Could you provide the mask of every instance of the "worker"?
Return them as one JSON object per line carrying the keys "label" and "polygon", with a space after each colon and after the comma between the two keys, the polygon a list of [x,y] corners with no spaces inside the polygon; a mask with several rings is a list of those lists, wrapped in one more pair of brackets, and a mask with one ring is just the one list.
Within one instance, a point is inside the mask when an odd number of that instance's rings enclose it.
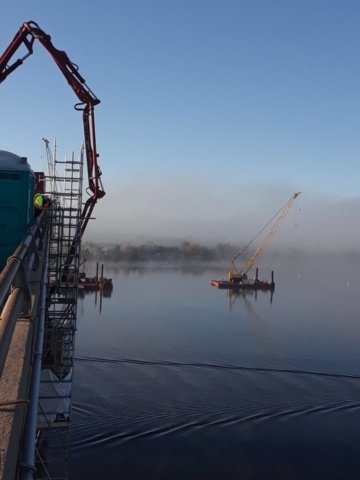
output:
{"label": "worker", "polygon": [[34,205],[35,209],[41,209],[43,206],[43,197],[40,193],[36,193],[34,197]]}
{"label": "worker", "polygon": [[36,193],[34,197],[34,218],[36,219],[41,213],[43,209],[48,209],[50,206],[50,198],[39,193]]}
{"label": "worker", "polygon": [[40,209],[49,208],[50,204],[50,198],[39,193],[36,193],[34,197],[34,206],[36,209]]}

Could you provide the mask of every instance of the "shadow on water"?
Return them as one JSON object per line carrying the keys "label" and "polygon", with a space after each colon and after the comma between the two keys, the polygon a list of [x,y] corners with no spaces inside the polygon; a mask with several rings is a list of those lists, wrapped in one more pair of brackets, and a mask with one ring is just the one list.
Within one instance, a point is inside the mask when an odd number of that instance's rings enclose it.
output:
{"label": "shadow on water", "polygon": [[318,280],[327,277],[327,267],[314,273],[303,266],[293,271],[279,271],[276,293],[247,291],[236,292],[212,289],[208,283],[214,272],[204,269],[195,274],[177,269],[131,269],[112,271],[114,286],[111,298],[104,298],[100,313],[100,297],[93,292],[82,297],[79,310],[73,416],[71,479],[125,478],[138,479],[268,479],[358,479],[360,470],[360,461],[358,453],[360,409],[359,327],[357,289],[353,282],[357,272],[348,270],[344,276],[329,280],[327,284]]}

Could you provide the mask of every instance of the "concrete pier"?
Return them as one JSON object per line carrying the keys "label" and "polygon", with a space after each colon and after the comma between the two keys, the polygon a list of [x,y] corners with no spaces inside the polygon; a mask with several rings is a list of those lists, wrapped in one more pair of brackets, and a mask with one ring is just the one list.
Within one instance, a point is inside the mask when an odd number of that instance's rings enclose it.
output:
{"label": "concrete pier", "polygon": [[0,380],[0,480],[16,480],[20,454],[21,442],[28,402],[33,345],[36,328],[38,304],[40,293],[40,281],[43,263],[43,258],[41,255],[39,268],[29,275],[32,303],[31,314],[25,317],[19,317],[15,328],[3,373]]}

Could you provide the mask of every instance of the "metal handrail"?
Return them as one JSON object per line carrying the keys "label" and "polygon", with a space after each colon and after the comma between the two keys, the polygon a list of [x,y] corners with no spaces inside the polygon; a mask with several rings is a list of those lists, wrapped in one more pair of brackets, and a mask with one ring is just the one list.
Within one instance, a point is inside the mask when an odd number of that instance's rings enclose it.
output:
{"label": "metal handrail", "polygon": [[34,353],[33,367],[31,381],[29,402],[29,406],[24,433],[22,456],[20,466],[20,480],[33,480],[35,470],[35,444],[37,421],[37,416],[39,397],[41,369],[43,350],[43,345],[45,325],[46,295],[46,290],[49,260],[49,250],[50,240],[48,236],[46,243],[45,255],[40,287],[39,316],[38,329],[36,335],[36,341]]}
{"label": "metal handrail", "polygon": [[[45,220],[46,211],[43,211],[37,219],[29,232],[10,258],[0,275],[0,306],[6,301],[1,313],[0,322],[0,378],[1,378],[18,316],[22,312],[26,314],[30,313],[31,303],[31,297],[28,276],[29,270],[36,270],[38,266],[38,249],[42,249],[42,239],[46,225]],[[30,259],[28,269],[25,268],[25,261],[29,255]]]}

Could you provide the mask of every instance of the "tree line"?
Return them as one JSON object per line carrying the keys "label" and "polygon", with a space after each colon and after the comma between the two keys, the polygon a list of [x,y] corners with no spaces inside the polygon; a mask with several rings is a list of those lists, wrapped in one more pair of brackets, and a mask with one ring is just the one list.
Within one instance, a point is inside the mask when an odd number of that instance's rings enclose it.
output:
{"label": "tree line", "polygon": [[184,241],[181,245],[175,246],[168,246],[158,245],[152,242],[148,242],[139,246],[133,246],[130,242],[126,242],[109,247],[91,242],[84,242],[82,248],[83,252],[83,256],[87,261],[91,261],[132,262],[147,262],[151,261],[158,262],[171,262],[194,261],[199,262],[229,260],[239,251],[238,248],[226,243],[218,243],[215,247],[210,247],[195,243]]}

